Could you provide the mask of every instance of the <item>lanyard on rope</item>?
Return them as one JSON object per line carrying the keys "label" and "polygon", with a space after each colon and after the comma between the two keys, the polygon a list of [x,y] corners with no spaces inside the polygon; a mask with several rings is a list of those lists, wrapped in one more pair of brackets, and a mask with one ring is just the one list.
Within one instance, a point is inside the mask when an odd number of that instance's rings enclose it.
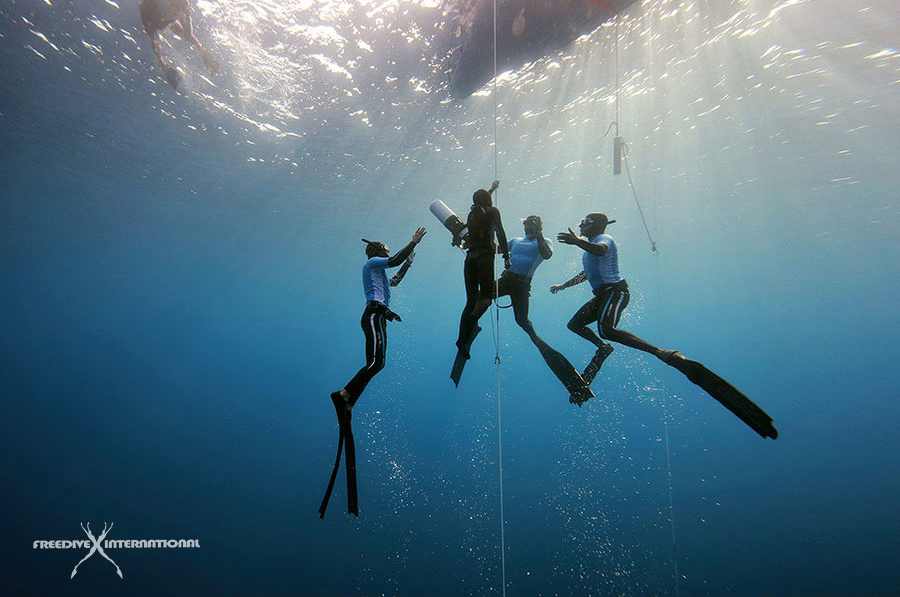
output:
{"label": "lanyard on rope", "polygon": [[658,253],[657,245],[651,233],[641,206],[632,177],[628,160],[628,147],[619,130],[619,99],[620,93],[618,49],[619,45],[619,17],[618,14],[615,18],[614,32],[615,38],[614,50],[615,64],[615,119],[608,129],[606,135],[608,135],[610,130],[615,126],[613,174],[617,175],[621,174],[621,166],[624,159],[630,187],[645,230],[651,245],[651,251],[654,255]]}

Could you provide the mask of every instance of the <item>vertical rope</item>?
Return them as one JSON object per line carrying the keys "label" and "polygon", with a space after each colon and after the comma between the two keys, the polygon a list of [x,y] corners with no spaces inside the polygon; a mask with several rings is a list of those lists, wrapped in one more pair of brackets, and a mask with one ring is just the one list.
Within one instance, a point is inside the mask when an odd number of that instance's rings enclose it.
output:
{"label": "vertical rope", "polygon": [[666,410],[664,405],[663,410],[663,421],[664,425],[668,490],[671,538],[672,544],[672,558],[674,571],[675,591],[676,597],[680,597],[680,580],[679,576],[677,548],[674,519],[673,492],[669,439]]}
{"label": "vertical rope", "polygon": [[[506,597],[505,529],[505,521],[503,491],[502,421],[501,396],[500,324],[498,302],[498,285],[496,259],[494,259],[494,278],[495,288],[493,306],[495,314],[496,329],[495,346],[495,362],[497,369],[497,414],[499,478],[501,565],[501,597]],[[497,80],[497,0],[493,0],[493,75],[491,92],[493,103],[494,174],[494,180],[498,180],[497,98],[496,92]],[[495,190],[497,207],[499,210],[499,188]]]}
{"label": "vertical rope", "polygon": [[[666,471],[668,500],[675,596],[680,597],[680,578],[674,516],[673,481],[671,462],[671,453],[668,426],[668,413],[665,400],[662,400],[664,436],[664,445],[666,453]],[[660,260],[655,241],[651,238],[652,251],[656,259],[657,307],[658,342],[662,343],[663,334],[662,313]],[[655,120],[654,95],[654,60],[649,61],[650,85],[650,118]],[[658,204],[656,200],[656,187],[655,176],[651,180],[652,186],[654,231],[658,233]],[[650,23],[649,29],[650,57],[654,56],[652,45],[654,41],[653,28],[653,15],[652,11],[649,15]],[[628,165],[626,151],[626,167],[631,181],[631,174]]]}
{"label": "vertical rope", "polygon": [[618,55],[619,37],[618,29],[619,19],[618,13],[615,17],[614,30],[615,41],[614,46],[615,78],[615,129],[615,135],[619,137],[619,98],[620,92],[619,69],[619,59]]}
{"label": "vertical rope", "polygon": [[[667,486],[670,528],[671,534],[675,592],[676,597],[680,597],[680,580],[674,517],[673,490],[671,460],[671,454],[668,429],[668,417],[665,402],[662,400],[664,436],[665,441]],[[644,227],[651,245],[651,252],[656,258],[657,304],[658,339],[661,343],[662,334],[661,279],[658,249],[641,207],[631,173],[628,157],[628,147],[623,142],[623,156],[630,187]],[[619,44],[619,14],[615,19],[614,33],[615,37],[615,52],[616,116],[615,121],[616,135],[619,136],[619,100],[620,92],[619,69],[619,56],[618,52]],[[654,192],[654,228],[658,230],[657,205]],[[649,60],[651,87],[653,83],[653,61]],[[651,89],[650,97],[651,107],[651,118],[654,118],[653,101],[653,94]],[[652,30],[649,38],[651,45],[653,40]]]}

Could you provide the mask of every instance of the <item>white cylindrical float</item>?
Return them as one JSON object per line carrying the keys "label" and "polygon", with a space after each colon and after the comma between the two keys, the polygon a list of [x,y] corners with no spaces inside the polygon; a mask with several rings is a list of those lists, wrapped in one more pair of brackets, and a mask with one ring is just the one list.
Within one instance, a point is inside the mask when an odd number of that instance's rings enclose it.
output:
{"label": "white cylindrical float", "polygon": [[465,239],[468,232],[466,224],[445,204],[439,200],[434,200],[430,206],[430,210],[448,231],[450,231],[454,238],[454,244],[461,244]]}

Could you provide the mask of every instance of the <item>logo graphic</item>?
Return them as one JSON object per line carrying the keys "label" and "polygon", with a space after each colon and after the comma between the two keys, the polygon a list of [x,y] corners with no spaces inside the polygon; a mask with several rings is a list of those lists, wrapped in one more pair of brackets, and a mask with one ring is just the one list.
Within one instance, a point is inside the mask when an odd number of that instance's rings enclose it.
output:
{"label": "logo graphic", "polygon": [[114,524],[110,523],[108,530],[105,522],[104,525],[104,532],[96,539],[91,531],[88,522],[86,530],[84,524],[81,524],[82,528],[87,535],[91,542],[92,546],[88,554],[82,560],[78,562],[73,570],[70,578],[74,578],[77,572],[78,566],[95,554],[95,552],[99,552],[101,556],[110,561],[115,566],[119,577],[123,578],[122,572],[117,564],[105,553],[101,544]]}
{"label": "logo graphic", "polygon": [[96,538],[88,525],[81,523],[81,527],[88,539],[74,540],[37,540],[33,542],[33,549],[75,549],[82,548],[89,549],[88,554],[77,563],[71,573],[70,578],[74,578],[80,565],[97,553],[114,565],[119,578],[124,578],[121,569],[105,550],[116,549],[159,549],[200,548],[199,539],[137,539],[111,540],[106,538],[113,527],[113,522],[108,525],[104,522],[104,530]]}

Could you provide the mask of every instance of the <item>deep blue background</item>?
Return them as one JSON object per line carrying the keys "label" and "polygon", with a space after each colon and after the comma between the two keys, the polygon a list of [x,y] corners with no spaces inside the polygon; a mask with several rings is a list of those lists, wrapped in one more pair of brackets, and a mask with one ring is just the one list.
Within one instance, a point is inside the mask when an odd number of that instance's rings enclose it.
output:
{"label": "deep blue background", "polygon": [[[521,235],[520,218],[540,212],[549,234],[573,225],[589,210],[610,212],[633,299],[621,326],[704,362],[746,392],[773,416],[781,437],[764,441],[678,373],[643,355],[619,346],[594,385],[598,398],[574,408],[507,311],[501,312],[499,378],[487,325],[458,390],[446,379],[462,303],[462,257],[426,210],[435,197],[464,214],[471,192],[493,177],[491,96],[447,103],[445,91],[368,93],[366,105],[403,110],[401,131],[384,117],[372,133],[354,128],[341,105],[296,126],[316,131],[296,140],[260,132],[192,91],[176,96],[161,83],[131,10],[100,2],[56,6],[15,0],[2,9],[0,100],[0,355],[3,594],[483,595],[501,592],[497,390],[502,406],[506,571],[509,595],[675,594],[674,557],[682,595],[882,595],[897,592],[898,399],[898,259],[896,52],[879,58],[899,17],[890,2],[860,12],[837,4],[758,2],[696,7],[695,21],[651,1],[633,9],[621,60],[630,85],[622,116],[635,182],[661,253],[652,254],[626,179],[609,173],[612,65],[608,30],[560,55],[561,68],[539,65],[550,79],[517,81],[500,88],[500,203],[509,235]],[[355,412],[361,517],[345,516],[342,473],[326,520],[316,515],[338,435],[328,397],[362,364],[361,236],[379,238],[399,250],[419,224],[430,230],[391,305],[405,320],[389,327],[388,367],[370,386]],[[582,366],[592,351],[563,325],[589,295],[583,285],[552,297],[545,289],[579,271],[578,251],[557,245],[555,257],[536,272],[531,316],[541,336]],[[83,550],[33,550],[33,540],[84,539],[79,522],[113,522],[110,539],[200,539],[200,550],[110,550],[125,578],[96,554],[69,577]],[[122,37],[91,38],[83,18],[96,14],[133,33],[137,60],[126,69],[111,64]],[[253,115],[223,84],[211,96]],[[30,25],[78,55],[50,51]],[[375,53],[379,77],[404,69]],[[667,455],[671,469],[676,554],[670,526]],[[758,17],[769,24],[748,37],[736,29]],[[82,37],[107,48],[101,59],[83,49]]]}

